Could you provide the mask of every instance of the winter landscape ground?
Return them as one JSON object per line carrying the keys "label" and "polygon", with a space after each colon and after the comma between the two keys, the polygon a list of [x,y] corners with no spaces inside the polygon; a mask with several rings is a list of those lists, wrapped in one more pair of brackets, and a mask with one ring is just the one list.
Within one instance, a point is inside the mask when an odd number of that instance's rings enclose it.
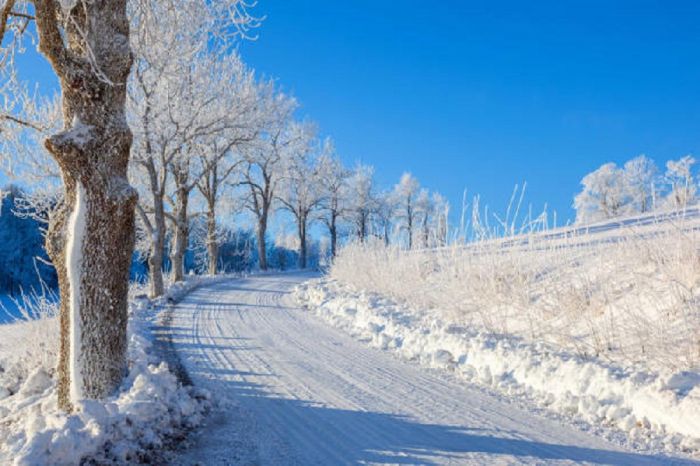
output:
{"label": "winter landscape ground", "polygon": [[211,0],[0,0],[0,466],[451,464],[460,465],[523,464],[700,465],[700,182],[698,170],[700,3],[691,1],[490,2]]}
{"label": "winter landscape ground", "polygon": [[[696,464],[700,457],[700,378],[697,341],[699,318],[696,300],[697,222],[694,212],[688,218],[631,219],[590,226],[585,232],[572,228],[481,243],[473,246],[408,251],[377,244],[346,246],[326,273],[297,272],[191,279],[187,285],[171,287],[163,300],[149,301],[133,289],[130,330],[130,374],[117,395],[102,403],[86,402],[77,414],[66,416],[55,405],[54,359],[57,324],[49,302],[36,320],[0,326],[0,407],[2,438],[0,461],[15,464],[139,463],[209,464]],[[583,293],[595,306],[588,308],[570,296]],[[364,263],[364,273],[356,274],[357,263]]]}

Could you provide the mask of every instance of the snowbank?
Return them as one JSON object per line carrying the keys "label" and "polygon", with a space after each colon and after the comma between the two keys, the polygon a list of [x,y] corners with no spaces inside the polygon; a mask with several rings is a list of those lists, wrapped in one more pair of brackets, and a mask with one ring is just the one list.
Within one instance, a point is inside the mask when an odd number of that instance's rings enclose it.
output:
{"label": "snowbank", "polygon": [[587,360],[542,343],[527,343],[522,339],[478,331],[441,320],[439,312],[414,310],[400,307],[393,302],[375,294],[359,292],[334,280],[324,279],[303,284],[295,290],[295,296],[300,303],[330,323],[375,347],[396,352],[406,358],[416,360],[428,366],[451,369],[470,382],[487,386],[509,395],[524,396],[557,413],[583,420],[594,425],[603,425],[623,430],[637,443],[652,449],[698,453],[700,449],[700,374],[694,372],[658,373],[625,370],[594,360]]}
{"label": "snowbank", "polygon": [[39,343],[35,348],[30,342],[58,342],[57,319],[46,319],[0,326],[0,464],[29,465],[51,464],[68,465],[94,462],[100,464],[148,464],[165,462],[169,444],[181,440],[189,429],[199,424],[209,406],[209,395],[205,391],[181,385],[177,378],[161,360],[154,349],[150,328],[158,320],[164,304],[178,299],[204,281],[216,278],[194,278],[184,283],[171,287],[165,297],[153,303],[146,299],[134,299],[130,310],[128,359],[129,373],[118,393],[104,402],[84,401],[78,404],[74,413],[69,416],[59,410],[56,403],[56,382],[53,377],[57,351],[55,344]]}

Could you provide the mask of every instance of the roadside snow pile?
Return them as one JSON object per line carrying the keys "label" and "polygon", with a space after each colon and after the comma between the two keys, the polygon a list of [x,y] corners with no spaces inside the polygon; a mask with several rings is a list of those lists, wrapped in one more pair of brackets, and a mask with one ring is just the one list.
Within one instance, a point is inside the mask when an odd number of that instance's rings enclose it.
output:
{"label": "roadside snow pile", "polygon": [[309,282],[295,289],[295,296],[298,302],[333,325],[348,332],[358,339],[378,348],[392,350],[409,359],[416,360],[428,366],[454,370],[467,381],[488,386],[508,395],[524,396],[555,412],[580,419],[592,424],[609,426],[627,431],[634,442],[655,450],[684,451],[697,454],[700,449],[700,374],[693,372],[665,373],[647,373],[640,371],[628,371],[594,360],[588,360],[543,343],[527,343],[520,338],[478,331],[443,320],[437,311],[419,311],[400,307],[393,302],[376,294],[361,292],[334,280],[326,279]]}
{"label": "roadside snow pile", "polygon": [[[0,464],[29,465],[51,464],[60,465],[85,464],[143,464],[164,463],[168,446],[182,439],[190,429],[200,423],[210,403],[208,392],[182,385],[154,351],[150,327],[157,321],[160,305],[153,306],[147,299],[135,299],[130,310],[128,363],[129,373],[118,393],[104,402],[84,401],[77,406],[73,414],[67,415],[57,408],[56,399],[55,363],[57,352],[55,345],[38,349],[32,345],[37,341],[58,342],[57,318],[0,326]],[[194,280],[169,290],[166,300],[180,296],[200,283]],[[37,327],[46,333],[39,338]]]}

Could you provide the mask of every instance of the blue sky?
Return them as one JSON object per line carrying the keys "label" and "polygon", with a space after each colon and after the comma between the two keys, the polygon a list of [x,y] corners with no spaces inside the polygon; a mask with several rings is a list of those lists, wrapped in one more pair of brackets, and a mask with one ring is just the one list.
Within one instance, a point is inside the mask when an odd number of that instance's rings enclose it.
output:
{"label": "blue sky", "polygon": [[445,193],[455,206],[460,204],[463,189],[479,194],[496,211],[504,211],[514,183],[528,181],[527,200],[539,209],[546,201],[558,211],[560,219],[573,218],[572,198],[583,175],[607,161],[622,162],[644,152],[662,165],[665,160],[700,151],[700,2],[666,1],[448,1],[444,2],[368,0],[338,2],[325,0],[260,0],[255,11],[266,16],[257,41],[241,45],[244,58],[263,74],[274,77],[301,100],[303,113],[318,121],[323,132],[333,136],[345,161],[361,160],[375,165],[380,183],[393,185],[405,169],[413,172],[425,186]]}
{"label": "blue sky", "polygon": [[[607,161],[623,162],[643,152],[662,164],[668,159],[700,151],[700,2],[670,1],[473,1],[355,0],[342,2],[323,0],[259,0],[254,12],[267,17],[258,31],[259,40],[240,44],[244,59],[265,76],[277,78],[282,87],[296,96],[302,104],[300,115],[317,120],[323,133],[334,137],[342,157],[350,164],[357,160],[375,165],[379,182],[390,187],[404,171],[412,171],[426,187],[443,192],[459,211],[463,189],[480,194],[493,210],[504,212],[514,184],[528,181],[527,201],[539,210],[545,202],[558,211],[559,219],[573,218],[571,203],[583,175]],[[51,71],[41,58],[29,53],[20,64],[26,76],[46,84],[53,80]]]}

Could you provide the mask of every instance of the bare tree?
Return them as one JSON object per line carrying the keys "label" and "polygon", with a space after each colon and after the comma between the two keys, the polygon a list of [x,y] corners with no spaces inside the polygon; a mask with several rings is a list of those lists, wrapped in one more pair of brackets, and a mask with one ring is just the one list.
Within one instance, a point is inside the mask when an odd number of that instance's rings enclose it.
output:
{"label": "bare tree", "polygon": [[[218,271],[219,239],[217,216],[217,208],[223,191],[227,185],[227,181],[231,178],[235,171],[241,167],[243,161],[237,154],[229,150],[226,157],[215,158],[208,171],[200,179],[197,183],[197,187],[205,203],[206,215],[206,239],[204,240],[207,252],[207,270],[210,275],[215,275]],[[215,141],[207,149],[215,153],[221,153],[223,148]],[[206,155],[201,155],[203,164],[210,158]]]}
{"label": "bare tree", "polygon": [[639,212],[644,213],[653,209],[655,188],[657,169],[653,161],[644,155],[639,156],[626,162],[623,168],[624,183],[632,202],[634,209]]}
{"label": "bare tree", "polygon": [[385,245],[388,246],[391,242],[393,224],[396,208],[396,201],[395,197],[391,191],[384,191],[376,196],[374,216],[376,225],[376,229],[377,235],[381,237]]}
{"label": "bare tree", "polygon": [[276,98],[274,116],[269,125],[255,143],[248,146],[243,152],[244,161],[242,179],[238,184],[246,190],[245,206],[254,216],[256,223],[256,232],[260,270],[267,270],[267,259],[266,236],[269,217],[279,180],[284,168],[284,161],[293,150],[298,136],[289,120],[296,105],[296,101],[280,93]]}
{"label": "bare tree", "polygon": [[449,215],[450,205],[446,198],[439,193],[435,192],[432,196],[433,216],[433,227],[435,235],[436,246],[441,247],[447,245],[448,241],[449,227],[448,229],[449,221]]}
{"label": "bare tree", "polygon": [[277,197],[282,207],[293,215],[296,223],[299,246],[299,267],[304,270],[307,266],[307,232],[312,212],[319,207],[323,195],[321,187],[320,168],[316,155],[320,150],[313,147],[318,144],[314,135],[315,130],[308,124],[294,125],[294,132],[297,133],[294,149],[285,164],[286,168],[284,176],[282,180],[280,192]]}
{"label": "bare tree", "polygon": [[687,155],[676,161],[672,160],[668,161],[666,165],[667,169],[665,177],[670,186],[670,190],[667,196],[667,202],[669,206],[675,209],[683,209],[695,201],[697,188],[692,171],[692,167],[696,161],[692,156]]}
{"label": "bare tree", "polygon": [[368,165],[358,164],[355,168],[349,180],[348,195],[348,215],[355,228],[358,239],[362,242],[366,241],[369,231],[369,224],[372,212],[375,210],[376,206],[374,179],[374,168]]}
{"label": "bare tree", "polygon": [[[192,132],[183,132],[182,146],[168,168],[172,175],[174,191],[169,198],[173,212],[173,243],[171,249],[172,272],[174,281],[184,280],[184,258],[189,242],[189,214],[188,210],[190,194],[220,161],[230,155],[233,148],[252,141],[258,135],[266,121],[267,102],[262,101],[266,86],[257,86],[252,71],[245,67],[237,54],[229,53],[225,56],[206,54],[191,66],[191,75],[184,83],[184,88],[177,92],[179,117],[170,117],[185,122],[183,129],[190,125]],[[195,120],[188,117],[191,108],[196,108],[198,102],[207,102],[207,108]],[[217,170],[218,174],[227,174]]]}
{"label": "bare tree", "polygon": [[409,173],[404,173],[401,178],[399,183],[394,188],[394,194],[396,198],[398,218],[402,221],[402,226],[405,230],[407,234],[408,249],[413,249],[414,233],[414,226],[417,214],[415,205],[417,196],[419,192],[419,182]]}
{"label": "bare tree", "polygon": [[576,210],[576,222],[581,223],[613,218],[621,214],[627,203],[627,196],[622,171],[613,163],[607,163],[584,177],[581,182],[583,189],[575,198],[574,203]]}
{"label": "bare tree", "polygon": [[[211,138],[239,124],[241,115],[250,108],[224,108],[225,102],[232,102],[228,95],[243,96],[252,85],[252,72],[246,70],[235,53],[228,51],[230,34],[244,34],[254,21],[245,10],[245,3],[234,0],[217,0],[203,5],[191,0],[139,0],[133,16],[135,34],[132,39],[137,59],[134,76],[129,87],[130,118],[136,133],[132,176],[144,193],[138,207],[139,217],[151,243],[149,258],[151,297],[163,294],[162,269],[167,217],[174,223],[174,236],[172,252],[174,279],[183,279],[183,259],[188,237],[188,198],[200,176],[206,172],[206,167],[200,167],[195,176],[191,173],[196,155],[192,150],[202,138]],[[169,199],[173,207],[169,212],[164,203]],[[239,92],[241,86],[248,86],[245,92]]]}
{"label": "bare tree", "polygon": [[421,247],[426,248],[430,247],[431,225],[434,213],[434,206],[432,202],[433,201],[427,189],[421,189],[416,197],[415,202],[416,215],[420,218],[420,229]]}
{"label": "bare tree", "polygon": [[349,179],[351,172],[344,167],[342,163],[335,153],[335,148],[332,140],[329,138],[324,141],[323,152],[318,162],[319,168],[320,185],[322,192],[322,199],[321,208],[318,216],[320,220],[328,229],[330,239],[331,257],[335,257],[337,253],[338,231],[338,223],[340,219],[347,211],[348,177]]}

